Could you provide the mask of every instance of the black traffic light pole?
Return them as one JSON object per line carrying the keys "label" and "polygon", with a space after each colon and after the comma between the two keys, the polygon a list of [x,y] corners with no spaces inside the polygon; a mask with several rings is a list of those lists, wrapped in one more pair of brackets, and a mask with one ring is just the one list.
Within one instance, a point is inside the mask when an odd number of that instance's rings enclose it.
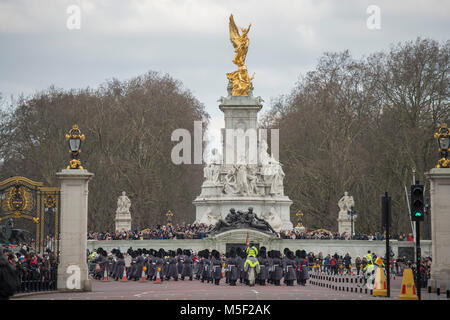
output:
{"label": "black traffic light pole", "polygon": [[390,248],[389,244],[390,236],[390,230],[389,230],[391,218],[391,198],[388,194],[388,191],[382,198],[382,224],[386,229],[386,252],[385,256],[387,260],[385,264],[386,277],[387,293],[387,297],[390,297]]}
{"label": "black traffic light pole", "polygon": [[416,276],[417,286],[416,284],[417,290],[417,295],[419,300],[421,300],[421,280],[420,267],[421,257],[420,238],[420,221],[416,221]]}
{"label": "black traffic light pole", "polygon": [[424,220],[424,210],[423,189],[423,185],[420,185],[418,179],[417,182],[414,176],[414,183],[411,187],[411,220],[416,222],[416,226],[416,242],[416,281],[417,295],[419,300],[421,300],[421,275],[420,273],[421,261],[420,232],[420,222]]}

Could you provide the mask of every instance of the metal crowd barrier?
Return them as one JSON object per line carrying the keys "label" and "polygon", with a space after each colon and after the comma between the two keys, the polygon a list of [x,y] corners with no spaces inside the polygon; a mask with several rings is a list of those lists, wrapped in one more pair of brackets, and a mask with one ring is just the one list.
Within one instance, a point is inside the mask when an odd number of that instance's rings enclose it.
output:
{"label": "metal crowd barrier", "polygon": [[32,271],[26,271],[18,275],[17,282],[17,288],[16,293],[24,293],[46,291],[52,291],[57,290],[57,270],[56,268],[42,274],[38,272]]}
{"label": "metal crowd barrier", "polygon": [[326,288],[337,291],[368,294],[373,295],[373,289],[367,288],[366,284],[363,277],[359,275],[341,273],[337,274],[329,274],[313,270],[310,275],[310,279],[309,283],[317,286]]}

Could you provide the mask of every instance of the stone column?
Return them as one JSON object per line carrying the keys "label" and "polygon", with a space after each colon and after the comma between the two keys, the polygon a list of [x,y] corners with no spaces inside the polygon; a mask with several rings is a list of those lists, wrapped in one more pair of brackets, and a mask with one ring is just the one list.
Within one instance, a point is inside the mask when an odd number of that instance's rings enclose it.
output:
{"label": "stone column", "polygon": [[447,289],[446,287],[450,280],[450,168],[433,168],[425,175],[430,181],[431,215],[432,259],[431,274],[432,290],[436,291],[436,282],[439,281],[440,283],[441,292]]}
{"label": "stone column", "polygon": [[58,290],[75,290],[90,291],[92,286],[88,277],[87,254],[87,224],[88,202],[88,182],[95,175],[86,170],[74,169],[64,169],[60,172],[56,173],[57,178],[61,180],[61,212],[60,235],[60,263],[58,269],[58,275],[57,282]]}

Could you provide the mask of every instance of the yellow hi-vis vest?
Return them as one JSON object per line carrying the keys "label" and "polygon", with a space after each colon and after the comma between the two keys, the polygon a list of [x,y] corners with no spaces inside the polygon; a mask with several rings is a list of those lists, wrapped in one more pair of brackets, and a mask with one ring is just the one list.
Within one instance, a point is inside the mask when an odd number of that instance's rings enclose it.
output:
{"label": "yellow hi-vis vest", "polygon": [[258,253],[258,251],[256,247],[254,246],[250,247],[248,247],[246,251],[247,255],[247,256],[251,256],[256,257]]}
{"label": "yellow hi-vis vest", "polygon": [[261,272],[260,271],[260,265],[258,260],[254,257],[253,258],[254,261],[253,262],[250,256],[246,259],[246,260],[244,264],[244,271],[248,271],[249,267],[254,268],[255,268],[257,273]]}
{"label": "yellow hi-vis vest", "polygon": [[366,256],[367,262],[372,262],[372,256],[369,252]]}

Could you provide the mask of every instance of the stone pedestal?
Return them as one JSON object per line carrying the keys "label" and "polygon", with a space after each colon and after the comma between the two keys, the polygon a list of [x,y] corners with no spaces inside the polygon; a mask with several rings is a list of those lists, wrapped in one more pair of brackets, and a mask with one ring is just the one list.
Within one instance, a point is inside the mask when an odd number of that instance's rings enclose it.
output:
{"label": "stone pedestal", "polygon": [[[202,186],[201,194],[192,202],[196,207],[196,222],[200,223],[215,224],[220,218],[224,219],[231,209],[245,211],[251,206],[259,218],[266,220],[275,231],[292,229],[293,225],[290,219],[290,208],[292,201],[285,195],[282,187],[272,188],[271,182],[264,171],[265,167],[260,160],[260,148],[262,140],[267,140],[266,136],[259,136],[257,124],[257,115],[262,107],[262,99],[257,97],[250,96],[230,96],[221,98],[219,108],[224,113],[225,127],[222,131],[222,158],[220,170],[217,181],[205,181]],[[246,192],[242,190],[238,192],[230,192],[225,188],[226,178],[236,163],[247,165],[247,173],[257,178],[252,180],[255,184],[256,191]],[[244,145],[240,145],[237,137],[230,134],[231,130],[240,136],[241,129],[245,139],[239,139]],[[250,165],[254,168],[253,172],[249,171]],[[239,146],[245,146],[243,151]]]}
{"label": "stone pedestal", "polygon": [[131,214],[116,214],[115,219],[115,231],[127,231],[131,230],[131,223],[132,221]]}
{"label": "stone pedestal", "polygon": [[58,290],[74,290],[91,291],[91,284],[88,277],[87,254],[87,225],[88,203],[88,182],[95,175],[85,170],[74,169],[70,170],[63,169],[61,172],[56,173],[57,178],[61,180],[61,212],[60,235],[60,263],[58,269],[58,275],[57,282]]}
{"label": "stone pedestal", "polygon": [[432,290],[436,292],[437,280],[440,284],[441,292],[445,292],[447,284],[450,284],[450,168],[433,168],[425,175],[430,181],[431,218],[432,248],[432,259],[431,274]]}
{"label": "stone pedestal", "polygon": [[[349,235],[351,234],[352,226],[351,218],[347,217],[347,215],[339,214],[339,218],[337,219],[338,223],[338,233],[341,234],[345,232]],[[355,226],[354,228],[355,222],[355,218],[353,218],[353,235],[355,232]]]}

